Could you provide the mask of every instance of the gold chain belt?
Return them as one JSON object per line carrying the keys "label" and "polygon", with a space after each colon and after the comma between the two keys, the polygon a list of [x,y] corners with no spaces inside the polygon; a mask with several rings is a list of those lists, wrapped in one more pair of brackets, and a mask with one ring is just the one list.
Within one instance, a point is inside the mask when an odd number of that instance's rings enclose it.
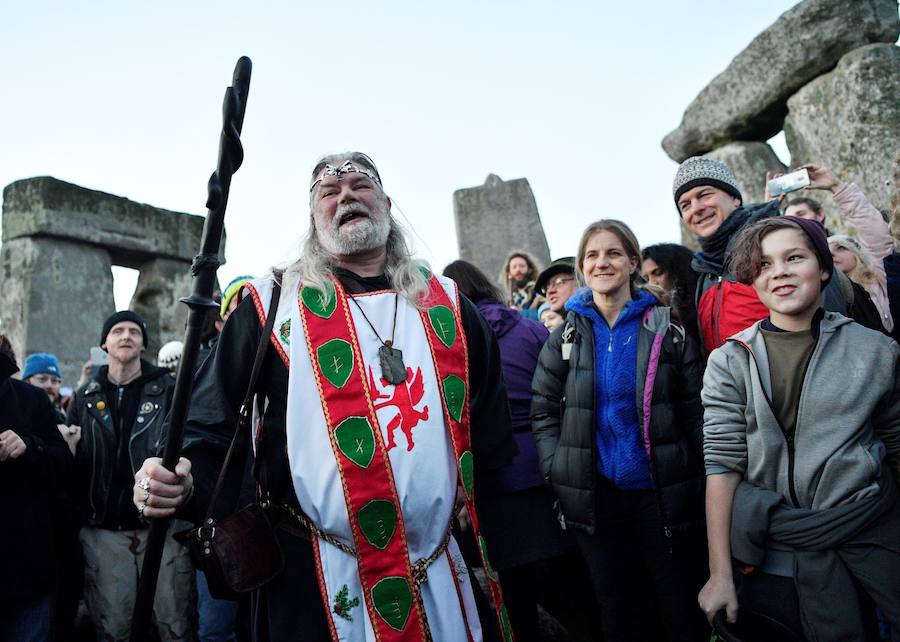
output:
{"label": "gold chain belt", "polygon": [[[288,505],[278,504],[275,508],[283,510],[292,516],[302,527],[350,556],[357,557],[357,552],[352,546],[320,529],[303,512],[298,512]],[[443,539],[431,554],[412,563],[412,577],[418,586],[427,580],[427,568],[443,555],[449,544],[452,528],[452,517],[447,526]]]}

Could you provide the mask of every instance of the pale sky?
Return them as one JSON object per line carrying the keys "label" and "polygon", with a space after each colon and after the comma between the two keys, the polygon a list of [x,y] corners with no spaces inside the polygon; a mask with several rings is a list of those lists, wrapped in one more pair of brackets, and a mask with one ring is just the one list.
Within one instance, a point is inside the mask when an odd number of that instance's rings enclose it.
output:
{"label": "pale sky", "polygon": [[[247,54],[255,63],[243,134],[246,159],[233,181],[227,217],[227,264],[218,270],[221,284],[242,273],[262,274],[272,265],[294,259],[308,220],[307,177],[315,160],[324,153],[354,149],[368,153],[377,163],[386,189],[415,231],[417,252],[439,269],[457,256],[452,197],[455,189],[482,184],[489,173],[530,180],[553,256],[573,255],[582,228],[597,218],[620,217],[633,227],[642,245],[678,239],[678,220],[670,192],[676,166],[659,147],[663,136],[678,125],[685,107],[755,36],[795,3],[790,0],[757,0],[753,3],[663,0],[636,2],[582,1],[330,2],[16,2],[0,0],[0,83],[0,187],[22,178],[45,175],[168,209],[204,215],[207,178],[215,167],[223,95],[238,56]],[[116,269],[117,305],[126,307],[137,277]]]}

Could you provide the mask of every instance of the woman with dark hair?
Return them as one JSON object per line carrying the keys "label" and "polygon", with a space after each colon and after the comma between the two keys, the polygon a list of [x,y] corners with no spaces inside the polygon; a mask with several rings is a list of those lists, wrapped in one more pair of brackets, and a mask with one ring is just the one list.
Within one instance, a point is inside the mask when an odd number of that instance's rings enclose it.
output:
{"label": "woman with dark hair", "polygon": [[672,307],[676,316],[688,333],[699,343],[699,334],[695,298],[698,280],[697,273],[692,270],[691,265],[693,254],[687,247],[672,243],[660,243],[644,248],[641,255],[642,261],[641,272],[647,281],[664,289],[670,294]]}
{"label": "woman with dark hair", "polygon": [[539,322],[523,318],[518,311],[501,304],[501,293],[477,267],[459,259],[447,266],[442,273],[456,282],[461,293],[474,302],[497,336],[513,427],[519,451],[512,464],[499,470],[493,483],[483,485],[479,501],[482,530],[491,547],[491,564],[498,572],[513,630],[518,640],[538,640],[537,598],[541,584],[537,577],[537,563],[566,553],[567,547],[553,508],[553,494],[539,474],[535,445],[530,423],[531,383],[540,351],[549,333]]}

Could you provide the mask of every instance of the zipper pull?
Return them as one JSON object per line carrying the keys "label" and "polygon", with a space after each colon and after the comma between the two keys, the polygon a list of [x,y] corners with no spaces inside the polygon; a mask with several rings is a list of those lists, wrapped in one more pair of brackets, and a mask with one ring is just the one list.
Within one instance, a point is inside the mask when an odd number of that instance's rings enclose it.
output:
{"label": "zipper pull", "polygon": [[608,351],[610,354],[613,350],[613,336],[611,332],[610,334],[608,347]]}

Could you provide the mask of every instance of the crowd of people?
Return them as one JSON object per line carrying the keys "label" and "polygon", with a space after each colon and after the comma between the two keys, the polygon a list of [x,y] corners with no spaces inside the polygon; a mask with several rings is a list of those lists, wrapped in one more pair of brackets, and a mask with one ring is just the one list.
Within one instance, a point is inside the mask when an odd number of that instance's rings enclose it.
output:
{"label": "crowd of people", "polygon": [[[173,472],[160,464],[182,344],[165,344],[154,365],[144,357],[149,329],[136,312],[120,310],[98,325],[107,365],[87,364],[74,393],[62,395],[60,367],[52,353],[28,354],[21,371],[8,340],[0,336],[0,504],[6,516],[0,539],[7,556],[0,582],[0,640],[127,640],[151,520],[169,518],[150,635],[157,640],[544,640],[709,640],[711,631],[728,640],[900,640],[900,350],[894,316],[900,309],[900,223],[891,227],[856,184],[840,182],[826,166],[804,165],[811,181],[804,194],[745,204],[733,171],[723,162],[696,156],[679,165],[671,191],[678,216],[700,245],[698,253],[672,242],[642,248],[626,221],[606,217],[588,225],[571,254],[542,267],[524,250],[510,252],[498,281],[464,260],[453,261],[439,274],[411,253],[373,160],[357,152],[322,157],[309,176],[310,228],[296,262],[258,278],[239,276],[221,292],[221,307],[206,320],[180,460]],[[221,599],[220,578],[205,575],[187,554],[192,526],[257,503],[284,567],[262,586],[235,599]],[[852,235],[829,233],[815,190],[829,191]],[[271,553],[251,537],[224,563],[240,568]],[[253,424],[236,431],[247,412]]]}

